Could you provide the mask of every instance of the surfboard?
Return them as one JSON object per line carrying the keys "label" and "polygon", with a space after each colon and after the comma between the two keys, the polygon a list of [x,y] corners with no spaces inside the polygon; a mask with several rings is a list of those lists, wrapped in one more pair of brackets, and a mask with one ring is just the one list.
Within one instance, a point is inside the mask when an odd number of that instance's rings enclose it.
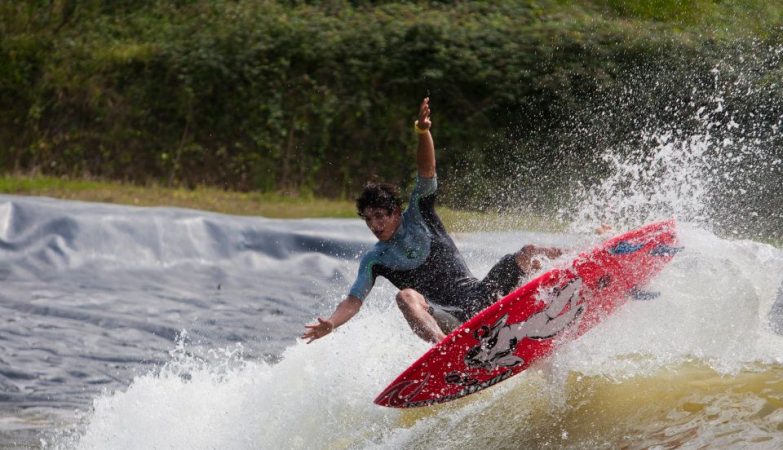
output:
{"label": "surfboard", "polygon": [[579,254],[569,265],[547,271],[487,308],[453,331],[398,376],[374,401],[378,405],[401,408],[420,407],[446,402],[469,395],[499,383],[523,371],[537,361],[550,355],[556,348],[588,331],[632,297],[650,299],[656,297],[642,289],[682,248],[677,246],[676,225],[674,218],[649,224],[607,240],[590,251]]}

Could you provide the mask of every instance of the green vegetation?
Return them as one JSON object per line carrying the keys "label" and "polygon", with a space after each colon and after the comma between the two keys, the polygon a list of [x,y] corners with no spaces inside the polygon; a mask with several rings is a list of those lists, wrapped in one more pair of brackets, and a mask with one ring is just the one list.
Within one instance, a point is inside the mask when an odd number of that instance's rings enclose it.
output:
{"label": "green vegetation", "polygon": [[[552,145],[550,132],[579,117],[605,93],[620,90],[629,74],[659,70],[688,70],[702,78],[693,82],[711,83],[710,68],[731,49],[779,42],[783,5],[762,0],[720,1],[709,0],[477,1],[386,2],[334,0],[313,1],[227,0],[29,0],[0,4],[0,170],[10,173],[29,173],[188,188],[211,186],[231,190],[349,199],[369,175],[406,183],[412,177],[414,143],[410,127],[418,102],[425,93],[431,93],[445,200],[458,207],[475,206],[494,189],[486,180],[507,183],[517,167],[535,161],[545,169],[553,160],[541,146]],[[675,82],[660,89],[675,99],[691,95],[692,84]],[[662,102],[648,101],[636,115],[645,117],[663,113]],[[621,119],[605,125],[619,133],[630,127]],[[582,153],[590,143],[580,143],[573,150]]]}

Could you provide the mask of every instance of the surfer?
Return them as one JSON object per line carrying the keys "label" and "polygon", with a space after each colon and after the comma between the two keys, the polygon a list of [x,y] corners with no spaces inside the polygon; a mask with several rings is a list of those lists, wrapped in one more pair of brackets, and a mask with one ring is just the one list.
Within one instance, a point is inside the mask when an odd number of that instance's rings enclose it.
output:
{"label": "surfer", "polygon": [[357,212],[378,240],[374,247],[362,257],[357,278],[345,299],[341,301],[328,319],[318,317],[317,322],[305,325],[306,330],[302,337],[310,343],[328,334],[352,318],[359,310],[378,276],[385,277],[400,290],[396,297],[396,301],[406,320],[416,334],[424,340],[435,343],[443,339],[445,335],[517,287],[523,277],[540,268],[539,255],[552,259],[561,255],[561,249],[527,245],[514,254],[508,254],[493,266],[482,281],[474,277],[434,209],[437,187],[435,147],[430,130],[432,124],[428,97],[421,102],[414,130],[418,136],[417,159],[418,176],[407,207],[403,212],[398,187],[384,183],[368,183],[356,201]]}

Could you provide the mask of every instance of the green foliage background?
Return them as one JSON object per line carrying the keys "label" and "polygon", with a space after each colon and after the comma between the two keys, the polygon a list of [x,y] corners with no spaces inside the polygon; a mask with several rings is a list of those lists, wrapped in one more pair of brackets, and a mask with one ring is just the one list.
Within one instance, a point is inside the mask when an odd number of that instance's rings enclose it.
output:
{"label": "green foliage background", "polygon": [[[658,93],[663,100],[691,95],[694,83],[711,83],[709,69],[733,50],[779,43],[783,6],[763,0],[718,1],[714,0],[473,1],[387,2],[359,1],[177,0],[32,0],[0,2],[0,170],[98,178],[180,186],[213,185],[232,189],[347,197],[370,176],[407,183],[413,170],[415,139],[410,129],[420,99],[427,93],[432,97],[439,168],[452,204],[484,197],[493,186],[468,181],[468,174],[514,182],[513,165],[533,160],[544,167],[555,159],[544,147],[553,146],[555,131],[578,120],[590,122],[592,108],[626,85],[629,75],[666,71],[680,75]],[[606,125],[602,139],[611,139],[638,125],[628,121],[664,112],[664,101],[651,98],[628,109],[629,116]],[[578,153],[599,142],[587,141],[563,147]]]}

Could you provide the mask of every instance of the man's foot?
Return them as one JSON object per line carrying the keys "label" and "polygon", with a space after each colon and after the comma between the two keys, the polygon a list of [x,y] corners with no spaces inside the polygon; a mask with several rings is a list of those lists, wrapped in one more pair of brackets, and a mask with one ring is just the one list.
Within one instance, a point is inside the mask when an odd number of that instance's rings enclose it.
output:
{"label": "man's foot", "polygon": [[594,230],[596,234],[600,235],[613,231],[612,227],[606,223],[602,223],[601,225]]}

